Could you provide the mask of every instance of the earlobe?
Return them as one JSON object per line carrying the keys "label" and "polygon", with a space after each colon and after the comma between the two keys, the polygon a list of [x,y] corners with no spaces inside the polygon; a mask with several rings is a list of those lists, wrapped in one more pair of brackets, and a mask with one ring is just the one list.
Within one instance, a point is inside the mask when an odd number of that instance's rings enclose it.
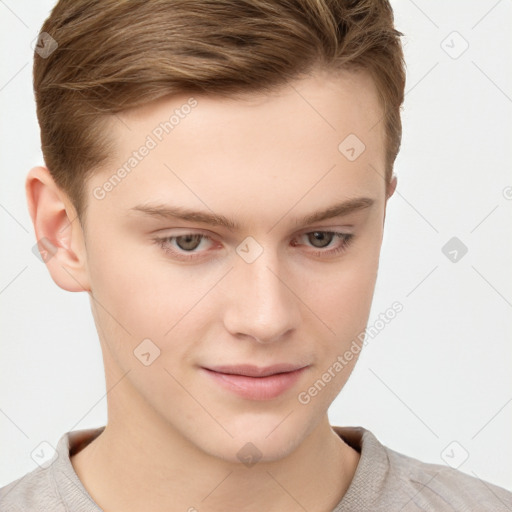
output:
{"label": "earlobe", "polygon": [[25,184],[26,195],[29,212],[33,223],[38,246],[42,259],[45,263],[54,282],[63,289],[69,291],[90,291],[86,262],[86,253],[82,228],[76,215],[76,211],[68,197],[55,183],[47,167],[38,166],[31,169],[27,176]]}

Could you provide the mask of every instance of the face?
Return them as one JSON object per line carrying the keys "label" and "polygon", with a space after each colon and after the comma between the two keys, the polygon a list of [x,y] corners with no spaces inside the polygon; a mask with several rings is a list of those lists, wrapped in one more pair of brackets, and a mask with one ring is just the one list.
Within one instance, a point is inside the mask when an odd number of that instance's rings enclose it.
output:
{"label": "face", "polygon": [[[202,95],[172,96],[113,118],[111,133],[117,148],[111,164],[89,180],[85,241],[91,304],[104,354],[107,375],[113,385],[124,374],[122,392],[110,394],[109,418],[133,422],[149,421],[178,434],[205,453],[236,462],[239,449],[251,441],[266,460],[275,460],[293,451],[326,417],[327,409],[346,382],[355,362],[367,322],[376,280],[386,204],[382,115],[374,84],[366,74],[345,73],[336,76],[316,73],[269,96],[251,94],[236,99]],[[336,216],[322,219],[313,215],[350,200]]]}

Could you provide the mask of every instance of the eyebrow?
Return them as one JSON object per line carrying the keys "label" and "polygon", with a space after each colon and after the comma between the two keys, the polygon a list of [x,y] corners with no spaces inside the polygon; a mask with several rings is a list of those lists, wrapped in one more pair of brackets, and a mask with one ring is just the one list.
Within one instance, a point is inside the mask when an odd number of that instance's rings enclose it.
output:
{"label": "eyebrow", "polygon": [[[142,204],[131,208],[130,210],[142,213],[148,216],[167,219],[180,219],[186,221],[195,222],[215,226],[221,226],[226,228],[231,231],[241,230],[241,226],[236,222],[222,215],[201,211],[194,210],[179,206],[173,206],[162,204]],[[374,198],[360,197],[347,200],[330,206],[323,210],[312,213],[300,218],[296,219],[295,225],[307,225],[329,219],[345,216],[354,212],[371,207],[375,202]]]}

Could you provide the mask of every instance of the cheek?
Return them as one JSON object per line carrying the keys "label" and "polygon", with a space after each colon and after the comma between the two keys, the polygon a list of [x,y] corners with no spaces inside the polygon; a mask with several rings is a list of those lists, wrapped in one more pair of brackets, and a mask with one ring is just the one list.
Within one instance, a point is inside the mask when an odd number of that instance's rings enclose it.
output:
{"label": "cheek", "polygon": [[319,412],[328,408],[348,380],[355,366],[361,351],[371,306],[375,283],[375,264],[368,260],[357,265],[347,265],[324,283],[323,292],[310,299],[314,305],[313,310],[325,325],[329,326],[330,332],[319,325],[315,316],[314,330],[325,332],[325,336],[314,335],[317,361],[315,370],[297,398],[302,407],[306,407]]}
{"label": "cheek", "polygon": [[[113,351],[118,362],[124,360],[123,366],[128,368],[135,362],[133,350],[146,338],[153,340],[157,346],[161,346],[161,339],[164,332],[168,330],[171,318],[165,311],[171,309],[171,303],[162,304],[163,291],[159,290],[148,276],[148,265],[130,248],[124,247],[121,240],[116,240],[112,235],[103,239],[97,238],[88,248],[88,266],[92,292],[91,304],[94,310],[99,334]],[[171,301],[172,293],[165,298]]]}
{"label": "cheek", "polygon": [[155,309],[161,306],[165,308],[164,299],[170,301],[174,295],[164,293],[170,284],[160,272],[160,268],[154,262],[153,248],[148,242],[142,251],[140,245],[129,241],[127,236],[111,231],[92,238],[88,245],[88,269],[94,298],[114,315],[124,318],[129,324],[138,324],[143,317],[153,320]]}
{"label": "cheek", "polygon": [[201,339],[202,324],[200,320],[208,298],[200,301],[218,277],[214,275],[194,278],[194,271],[192,267],[185,268],[170,264],[156,257],[154,248],[147,247],[143,250],[122,246],[122,241],[111,243],[105,240],[90,248],[89,271],[93,293],[92,303],[99,326],[98,330],[113,352],[118,363],[125,370],[132,367],[139,368],[139,364],[134,355],[139,346],[148,348],[149,352],[158,354],[153,368],[162,365],[168,368],[176,366],[176,362],[187,358],[194,345],[191,341]]}
{"label": "cheek", "polygon": [[341,334],[345,335],[354,329],[363,327],[367,320],[371,306],[376,282],[378,266],[378,250],[370,248],[365,253],[361,251],[355,252],[335,265],[331,271],[321,270],[315,275],[311,275],[307,284],[303,289],[304,297],[308,297],[314,311],[331,326],[337,335]]}

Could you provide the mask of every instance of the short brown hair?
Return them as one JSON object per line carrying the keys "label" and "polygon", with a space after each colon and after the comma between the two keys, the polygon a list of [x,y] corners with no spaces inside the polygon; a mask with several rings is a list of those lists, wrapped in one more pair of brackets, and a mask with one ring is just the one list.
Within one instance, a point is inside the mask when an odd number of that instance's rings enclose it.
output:
{"label": "short brown hair", "polygon": [[57,185],[69,195],[81,222],[87,203],[84,193],[86,180],[100,164],[107,162],[113,146],[106,133],[106,121],[114,114],[173,93],[206,93],[225,95],[247,92],[269,92],[298,78],[318,67],[328,70],[364,68],[370,73],[375,83],[383,109],[386,146],[386,184],[391,180],[393,167],[401,142],[400,108],[404,97],[405,67],[400,39],[401,33],[394,29],[393,10],[386,0],[60,0],[42,26],[41,34],[48,33],[59,45],[49,56],[34,55],[34,87],[44,160]]}

